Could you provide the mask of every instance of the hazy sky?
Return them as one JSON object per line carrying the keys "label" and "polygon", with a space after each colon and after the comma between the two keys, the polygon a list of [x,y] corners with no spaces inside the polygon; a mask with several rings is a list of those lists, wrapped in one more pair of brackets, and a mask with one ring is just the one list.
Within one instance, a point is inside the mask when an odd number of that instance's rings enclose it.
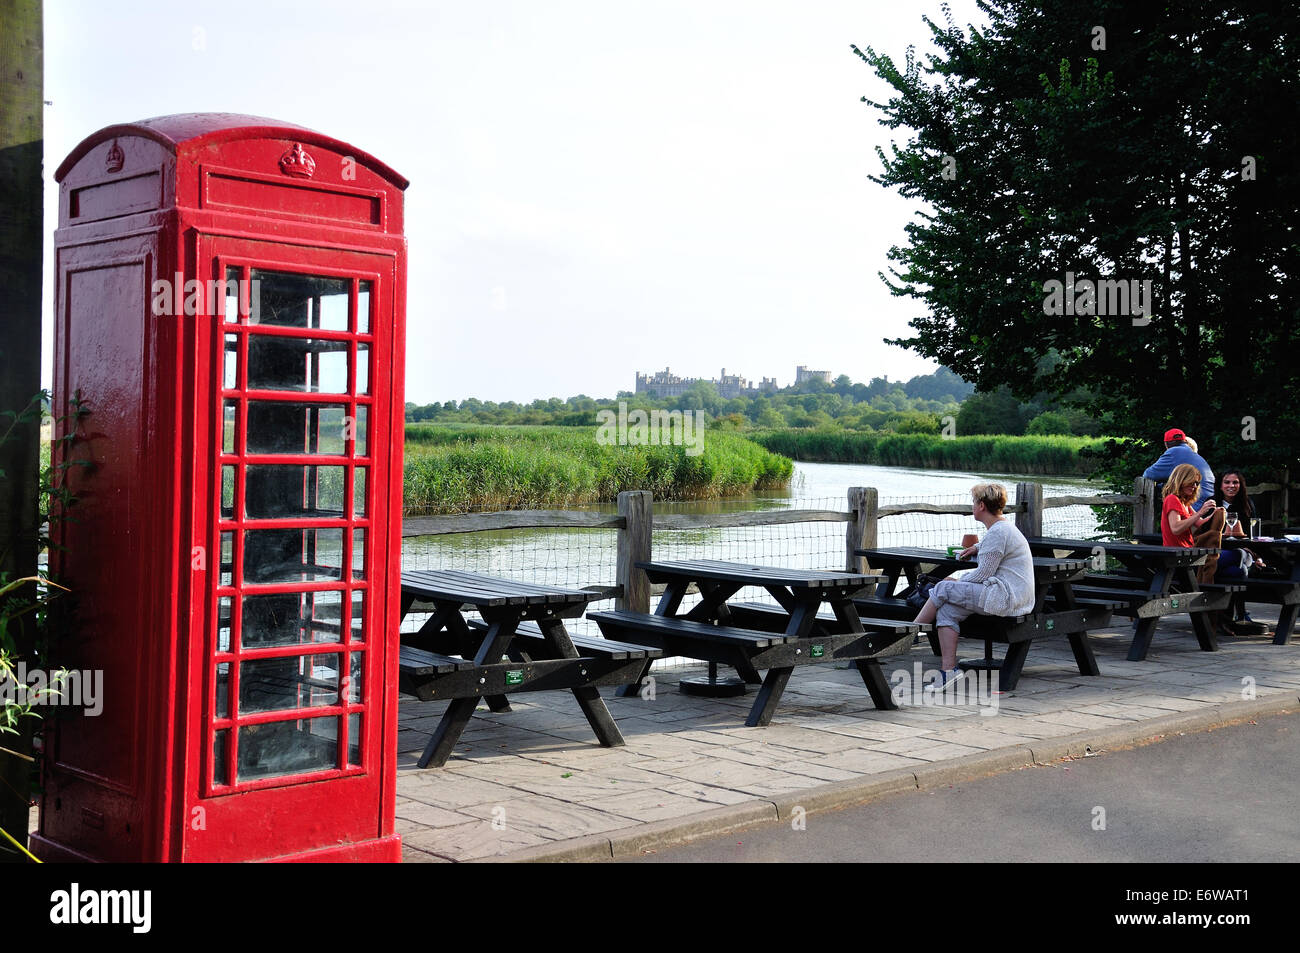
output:
{"label": "hazy sky", "polygon": [[[891,297],[878,276],[914,208],[868,180],[890,135],[859,97],[885,98],[885,88],[848,47],[870,45],[901,60],[908,44],[930,49],[923,14],[939,19],[938,0],[777,3],[704,0],[521,2],[346,0],[169,3],[45,0],[47,234],[58,222],[53,170],[80,139],[105,125],[174,113],[225,111],[274,117],[317,129],[372,153],[409,178],[408,401],[606,396],[633,387],[634,373],[671,367],[676,374],[711,377],[727,371],[791,384],[796,363],[862,380],[881,375],[905,379],[935,366],[880,339],[904,334],[919,304]],[[973,1],[952,3],[959,24],[980,19]],[[52,343],[47,318],[46,381]]]}

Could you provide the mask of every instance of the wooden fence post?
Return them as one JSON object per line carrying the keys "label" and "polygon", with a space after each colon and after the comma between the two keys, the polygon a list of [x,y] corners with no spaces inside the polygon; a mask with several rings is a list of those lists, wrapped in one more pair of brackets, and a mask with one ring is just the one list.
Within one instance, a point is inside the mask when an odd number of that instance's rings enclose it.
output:
{"label": "wooden fence post", "polygon": [[1026,537],[1042,537],[1043,501],[1043,491],[1040,483],[1016,483],[1016,504],[1025,504],[1025,510],[1015,513],[1015,526]]}
{"label": "wooden fence post", "polygon": [[636,568],[635,562],[651,560],[653,511],[652,494],[648,491],[622,491],[617,496],[618,514],[626,520],[625,526],[618,531],[616,583],[621,586],[621,595],[616,598],[615,609],[648,613],[650,609],[650,583],[644,571]]}
{"label": "wooden fence post", "polygon": [[1155,524],[1154,515],[1155,481],[1139,477],[1134,481],[1134,495],[1136,499],[1133,505],[1133,530],[1135,537],[1140,534],[1153,534]]}
{"label": "wooden fence post", "polygon": [[863,573],[870,569],[867,560],[856,554],[855,550],[876,548],[878,544],[877,512],[878,508],[878,492],[877,488],[851,487],[848,491],[848,506],[853,518],[847,523],[846,538],[846,568],[848,572]]}

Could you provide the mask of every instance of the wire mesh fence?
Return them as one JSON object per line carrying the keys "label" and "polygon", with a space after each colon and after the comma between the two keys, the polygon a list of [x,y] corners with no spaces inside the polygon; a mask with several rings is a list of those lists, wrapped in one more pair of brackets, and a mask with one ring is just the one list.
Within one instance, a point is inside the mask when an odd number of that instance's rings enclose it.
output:
{"label": "wire mesh fence", "polygon": [[[404,538],[402,569],[457,569],[545,585],[572,588],[616,585],[618,530],[563,527],[470,532]],[[652,557],[659,561],[711,559],[750,564],[843,571],[846,564],[846,523],[826,520],[752,526],[679,529],[656,527],[652,534]],[[907,513],[881,516],[876,535],[880,546],[911,546],[939,549],[958,544],[965,533],[983,533],[969,512],[955,513]],[[1097,519],[1093,507],[1078,505],[1046,509],[1043,516],[1043,534],[1081,539],[1097,536]],[[748,511],[756,501],[735,501],[729,505],[655,501],[655,514]],[[943,496],[881,497],[880,507],[925,503],[970,506],[969,493]],[[847,497],[824,497],[782,502],[779,509],[820,510],[848,513]],[[736,599],[775,604],[775,600],[762,588],[750,587],[738,592]],[[565,621],[573,634],[599,635],[598,626],[584,618]],[[428,614],[410,613],[402,624],[402,632],[414,632],[428,619]],[[669,659],[655,664],[660,669],[702,665],[695,660]],[[613,608],[613,596],[589,604],[592,611]],[[687,611],[700,600],[697,595],[688,595],[680,611]],[[614,506],[586,507],[591,512],[615,513]]]}

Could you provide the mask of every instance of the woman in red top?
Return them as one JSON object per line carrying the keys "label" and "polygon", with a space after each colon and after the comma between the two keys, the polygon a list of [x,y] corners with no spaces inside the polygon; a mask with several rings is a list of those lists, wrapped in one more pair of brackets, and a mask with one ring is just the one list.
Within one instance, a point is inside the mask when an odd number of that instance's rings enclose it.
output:
{"label": "woman in red top", "polygon": [[1198,509],[1192,509],[1190,505],[1200,492],[1201,472],[1192,464],[1180,464],[1171,473],[1165,485],[1165,495],[1161,518],[1162,542],[1164,546],[1193,547],[1193,532],[1211,518],[1216,505],[1214,498],[1208,498]]}

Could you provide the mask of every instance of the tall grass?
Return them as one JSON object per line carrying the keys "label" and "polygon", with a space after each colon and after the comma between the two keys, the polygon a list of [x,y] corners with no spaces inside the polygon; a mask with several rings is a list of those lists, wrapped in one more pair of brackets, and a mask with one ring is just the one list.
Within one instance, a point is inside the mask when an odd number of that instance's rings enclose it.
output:
{"label": "tall grass", "polygon": [[835,430],[786,430],[753,434],[750,439],[771,451],[799,460],[814,462],[837,462],[935,469],[948,469],[1037,474],[1087,475],[1096,464],[1093,460],[1080,454],[1081,449],[1102,446],[1105,439],[1067,436],[971,436],[950,438],[929,434],[854,433]]}
{"label": "tall grass", "polygon": [[689,457],[682,446],[622,446],[597,444],[594,428],[455,426],[409,424],[406,429],[404,504],[407,513],[452,512],[478,507],[522,508],[532,506],[575,505],[614,501],[622,490],[645,489],[662,499],[706,499],[787,486],[794,469],[791,461],[736,435],[709,430],[703,437],[701,454]]}

